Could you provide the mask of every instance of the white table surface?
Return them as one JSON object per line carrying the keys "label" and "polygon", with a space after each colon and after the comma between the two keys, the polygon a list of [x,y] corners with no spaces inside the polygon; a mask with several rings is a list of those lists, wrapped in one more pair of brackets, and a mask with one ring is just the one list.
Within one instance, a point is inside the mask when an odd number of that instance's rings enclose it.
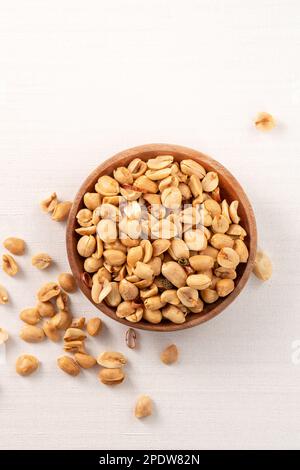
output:
{"label": "white table surface", "polygon": [[[229,0],[167,1],[123,0],[82,1],[74,0],[9,0],[0,3],[0,239],[13,235],[23,237],[28,243],[27,255],[18,259],[23,271],[13,280],[0,271],[0,283],[7,285],[12,301],[8,306],[0,306],[0,325],[10,332],[5,361],[3,347],[0,371],[0,448],[71,449],[300,448],[300,366],[297,353],[292,361],[293,342],[300,340],[299,234],[300,156],[299,132],[300,76],[300,5],[298,0]],[[151,142],[177,143],[204,151],[228,167],[243,185],[253,204],[258,224],[260,244],[270,255],[274,264],[274,276],[270,282],[263,284],[252,278],[240,297],[219,317],[197,328],[173,334],[138,333],[140,348],[134,351],[126,349],[123,339],[126,328],[103,316],[105,328],[100,338],[88,341],[94,354],[106,349],[121,350],[128,355],[127,381],[113,390],[99,383],[95,372],[89,371],[76,378],[65,375],[56,367],[56,357],[61,354],[61,345],[48,342],[37,345],[26,344],[17,337],[21,322],[17,316],[22,308],[33,305],[36,290],[45,280],[54,280],[59,272],[68,269],[64,239],[65,226],[54,222],[39,210],[38,202],[54,190],[63,199],[72,199],[83,179],[104,159],[125,148]],[[21,379],[14,371],[15,358],[22,352],[34,353],[43,362],[40,371],[31,377]],[[155,414],[147,420],[139,421],[131,415],[135,399],[141,393],[149,394],[155,402]],[[252,120],[258,111],[269,111],[278,119],[278,127],[269,134],[258,133]],[[161,365],[158,353],[171,341],[180,347],[180,362],[172,367]],[[40,272],[31,266],[31,255],[46,250],[56,261],[50,271]],[[73,310],[76,315],[94,316],[98,311],[78,292],[73,297]]]}

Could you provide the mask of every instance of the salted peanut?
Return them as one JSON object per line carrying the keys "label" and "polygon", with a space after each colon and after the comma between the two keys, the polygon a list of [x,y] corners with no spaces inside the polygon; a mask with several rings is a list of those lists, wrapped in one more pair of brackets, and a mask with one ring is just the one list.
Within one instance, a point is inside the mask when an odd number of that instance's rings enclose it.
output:
{"label": "salted peanut", "polygon": [[77,289],[77,285],[73,275],[70,273],[61,273],[58,278],[58,282],[61,288],[65,291],[69,293],[72,293],[76,291]]}
{"label": "salted peanut", "polygon": [[63,201],[65,202],[61,202],[56,205],[52,214],[52,219],[56,221],[64,221],[68,216],[72,206],[72,202],[68,201]]}
{"label": "salted peanut", "polygon": [[124,203],[125,199],[124,197],[120,196],[106,196],[102,198],[102,203],[105,204],[110,204],[114,205],[118,207],[123,203]]}
{"label": "salted peanut", "polygon": [[205,208],[209,213],[212,217],[214,217],[221,214],[222,211],[221,208],[220,204],[216,201],[212,199],[207,199],[206,201],[205,199],[204,206]]}
{"label": "salted peanut", "polygon": [[6,239],[5,239],[3,243],[4,247],[10,252],[15,255],[23,255],[25,251],[25,243],[22,239],[14,237],[10,237]]}
{"label": "salted peanut", "polygon": [[78,352],[82,353],[86,353],[85,348],[84,341],[82,340],[74,340],[72,341],[64,342],[64,351],[74,353],[78,353]]}
{"label": "salted peanut", "polygon": [[39,365],[39,361],[38,360],[35,356],[26,354],[22,354],[24,355],[19,356],[16,361],[16,371],[19,375],[23,376],[27,376],[31,374],[37,370]]}
{"label": "salted peanut", "polygon": [[209,269],[211,269],[214,265],[214,259],[210,256],[200,254],[202,255],[197,255],[189,257],[189,262],[193,269],[197,271],[203,271]]}
{"label": "salted peanut", "polygon": [[114,171],[114,179],[120,183],[121,185],[126,184],[127,184],[131,185],[133,182],[133,177],[130,171],[125,167],[119,167],[115,170]]}
{"label": "salted peanut", "polygon": [[255,124],[256,128],[262,131],[269,131],[273,129],[275,127],[276,123],[274,117],[270,114],[265,112],[262,112],[258,113],[256,118],[255,120]]}
{"label": "salted peanut", "polygon": [[63,339],[68,342],[71,341],[79,340],[80,341],[84,340],[86,338],[86,334],[79,328],[73,328],[71,327],[67,329],[64,335]]}
{"label": "salted peanut", "polygon": [[111,243],[117,240],[117,230],[116,223],[113,221],[109,219],[101,219],[97,226],[97,233],[102,241],[106,243]]}
{"label": "salted peanut", "polygon": [[151,269],[153,271],[153,275],[156,276],[157,276],[160,274],[162,265],[162,261],[160,257],[153,257],[147,264]]}
{"label": "salted peanut", "polygon": [[204,233],[201,229],[190,229],[192,230],[187,230],[184,234],[184,240],[189,250],[199,251],[204,250],[207,246],[207,241],[206,237]]}
{"label": "salted peanut", "polygon": [[124,318],[134,313],[137,307],[135,306],[134,302],[130,301],[122,301],[118,306],[116,312],[117,317],[122,318]]}
{"label": "salted peanut", "polygon": [[170,365],[178,361],[178,350],[176,345],[175,344],[171,344],[163,350],[160,356],[161,362],[162,362],[167,365]]}
{"label": "salted peanut", "polygon": [[62,356],[57,359],[57,363],[60,369],[72,376],[77,376],[80,372],[80,368],[76,361],[70,357],[68,356]]}
{"label": "salted peanut", "polygon": [[101,197],[99,193],[95,192],[92,193],[90,192],[86,193],[85,192],[83,200],[86,207],[88,209],[92,211],[93,211],[100,206],[101,202]]}
{"label": "salted peanut", "polygon": [[167,289],[162,292],[161,297],[160,297],[162,302],[166,304],[167,303],[177,306],[180,304],[180,301],[177,294],[177,290],[173,289]]}
{"label": "salted peanut", "polygon": [[42,328],[32,325],[24,325],[21,330],[19,335],[21,339],[25,340],[23,341],[34,343],[43,341],[45,338],[44,332]]}
{"label": "salted peanut", "polygon": [[77,250],[80,255],[81,256],[86,258],[91,256],[93,253],[96,247],[96,240],[94,236],[90,235],[91,236],[85,235],[79,239],[79,240],[77,244]]}
{"label": "salted peanut", "polygon": [[258,251],[256,255],[253,271],[253,272],[260,280],[264,281],[269,280],[272,274],[272,264],[270,259],[267,255],[267,254],[261,251]]}
{"label": "salted peanut", "polygon": [[52,259],[47,253],[41,252],[43,253],[39,253],[33,256],[31,262],[32,262],[32,266],[36,267],[38,269],[43,270],[47,268],[51,265],[52,261]]}
{"label": "salted peanut", "polygon": [[[204,305],[203,301],[199,298],[195,307],[190,307],[189,310],[190,312],[195,313],[201,313],[203,311]],[[202,290],[200,293],[201,294]]]}
{"label": "salted peanut", "polygon": [[240,220],[240,218],[238,215],[238,209],[239,203],[236,199],[235,201],[232,201],[229,207],[229,211],[230,217],[233,223],[235,224],[239,224]]}
{"label": "salted peanut", "polygon": [[54,282],[49,282],[45,284],[39,289],[39,290],[37,294],[38,301],[41,302],[46,302],[53,298],[58,296],[60,292],[60,288],[58,284]]}
{"label": "salted peanut", "polygon": [[82,227],[75,229],[75,232],[80,235],[82,236],[85,235],[92,235],[96,234],[96,226],[94,225],[92,225],[88,227]]}
{"label": "salted peanut", "polygon": [[228,279],[224,278],[226,279],[220,279],[216,284],[216,289],[217,293],[220,297],[224,297],[230,294],[234,289],[234,283],[232,279]]}
{"label": "salted peanut", "polygon": [[135,406],[134,413],[135,417],[139,419],[142,418],[152,415],[153,409],[153,405],[152,401],[150,397],[146,395],[141,395],[138,399]]}
{"label": "salted peanut", "polygon": [[146,171],[145,176],[152,180],[153,181],[160,181],[166,178],[171,175],[171,168],[163,168],[165,169],[154,170],[150,170],[150,169]]}
{"label": "salted peanut", "polygon": [[160,155],[162,156],[157,156],[156,158],[147,160],[147,164],[148,168],[152,170],[160,170],[166,168],[172,164],[174,159],[174,157],[170,155]]}
{"label": "salted peanut", "polygon": [[116,250],[105,250],[103,253],[104,258],[106,262],[112,266],[122,266],[126,261],[126,256],[122,251]]}
{"label": "salted peanut", "polygon": [[122,300],[119,290],[118,282],[112,282],[110,283],[111,287],[111,290],[107,296],[106,295],[105,301],[108,305],[112,307],[116,307],[120,304]]}
{"label": "salted peanut", "polygon": [[152,268],[148,264],[138,261],[134,269],[134,274],[140,278],[140,279],[151,280],[153,279],[154,275]]}
{"label": "salted peanut", "polygon": [[91,293],[92,299],[94,302],[98,304],[102,302],[107,296],[110,293],[112,289],[111,283],[106,279],[103,280],[103,282],[100,282],[99,279],[93,281],[93,283]]}
{"label": "salted peanut", "polygon": [[231,248],[233,248],[234,244],[234,240],[232,240],[229,236],[225,234],[221,234],[217,233],[212,236],[210,242],[212,246],[213,247],[218,250],[219,250],[226,247]]}
{"label": "salted peanut", "polygon": [[134,179],[138,179],[137,178],[145,173],[147,169],[147,165],[145,162],[138,158],[136,158],[130,162],[127,168],[131,173]]}
{"label": "salted peanut", "polygon": [[198,208],[190,206],[182,210],[180,214],[180,220],[182,224],[190,226],[197,225],[201,223],[201,213],[199,209],[198,211]]}
{"label": "salted peanut", "polygon": [[219,267],[214,270],[214,272],[215,276],[219,278],[228,278],[233,280],[236,279],[237,275],[235,270],[230,268],[220,267]]}
{"label": "salted peanut", "polygon": [[180,208],[182,200],[182,196],[181,192],[178,188],[174,187],[170,187],[165,189],[164,189],[161,195],[161,199],[162,203],[166,208],[175,210]]}
{"label": "salted peanut", "polygon": [[147,310],[158,310],[165,306],[165,302],[162,301],[160,295],[156,295],[156,296],[151,297],[144,300],[144,305]]}
{"label": "salted peanut", "polygon": [[124,199],[128,201],[135,201],[141,197],[142,193],[143,192],[133,189],[125,188],[121,187],[120,190],[120,192]]}
{"label": "salted peanut", "polygon": [[246,237],[247,235],[247,233],[243,227],[242,227],[238,224],[231,224],[227,232],[227,235],[230,235],[235,237],[239,237],[242,239]]}
{"label": "salted peanut", "polygon": [[201,214],[202,220],[202,224],[206,227],[210,227],[212,225],[212,221],[213,219],[210,213],[205,208],[202,208]]}
{"label": "salted peanut", "polygon": [[101,353],[97,358],[97,363],[103,367],[110,369],[117,369],[123,367],[127,362],[127,360],[125,356],[121,353],[119,352],[108,351]]}
{"label": "salted peanut", "polygon": [[8,292],[7,291],[5,287],[1,285],[0,286],[0,304],[7,304],[9,300]]}
{"label": "salted peanut", "polygon": [[137,323],[138,322],[142,319],[144,310],[142,307],[138,308],[137,308],[135,312],[132,314],[124,318],[128,321],[129,321],[133,323]]}
{"label": "salted peanut", "polygon": [[154,284],[150,284],[152,285],[148,287],[150,288],[145,289],[140,291],[140,296],[143,300],[156,295],[158,292],[158,287]]}
{"label": "salted peanut", "polygon": [[86,321],[85,317],[77,317],[79,318],[74,318],[72,319],[71,328],[78,328],[83,329],[85,326],[85,321]]}
{"label": "salted peanut", "polygon": [[184,269],[184,268],[174,261],[168,261],[170,262],[163,263],[162,266],[162,273],[164,277],[168,280],[175,286],[178,288],[185,286],[187,277],[187,275]]}
{"label": "salted peanut", "polygon": [[180,301],[184,306],[189,307],[194,307],[197,305],[197,301],[199,297],[198,291],[194,288],[190,287],[182,287],[177,290],[177,295]]}
{"label": "salted peanut", "polygon": [[163,219],[151,226],[151,232],[152,238],[166,239],[170,240],[168,239],[174,238],[177,234],[177,229],[173,222],[167,219]]}
{"label": "salted peanut", "polygon": [[131,219],[127,217],[123,217],[119,224],[119,228],[121,232],[123,232],[121,236],[124,236],[124,234],[132,239],[139,239],[140,237],[142,228],[139,220]]}
{"label": "salted peanut", "polygon": [[212,228],[213,232],[218,233],[225,234],[229,228],[229,224],[228,220],[225,216],[221,215],[217,215],[213,218],[212,223]]}
{"label": "salted peanut", "polygon": [[68,294],[65,292],[61,291],[59,295],[56,298],[56,305],[59,311],[60,310],[68,310],[69,298]]}
{"label": "salted peanut", "polygon": [[97,184],[96,182],[95,188],[96,192],[104,196],[114,196],[118,195],[119,191],[119,184],[116,180],[109,176],[105,175],[99,178]]}
{"label": "salted peanut", "polygon": [[139,191],[143,193],[157,193],[158,189],[158,185],[153,181],[144,175],[140,176],[135,180],[134,185],[137,191]]}
{"label": "salted peanut", "polygon": [[51,341],[56,342],[60,341],[60,333],[57,328],[53,325],[52,325],[50,321],[46,321],[43,325],[43,329],[44,333]]}
{"label": "salted peanut", "polygon": [[37,308],[39,316],[42,317],[53,317],[55,314],[55,309],[53,305],[50,301],[43,302],[39,301],[37,304],[36,308]]}
{"label": "salted peanut", "polygon": [[143,240],[140,242],[140,246],[143,250],[143,257],[142,261],[145,263],[147,263],[152,259],[153,253],[153,248],[151,242],[148,240]]}
{"label": "salted peanut", "polygon": [[180,309],[176,306],[172,305],[168,305],[162,309],[162,314],[163,318],[165,318],[176,324],[180,324],[184,323],[186,319],[184,314],[181,309]]}
{"label": "salted peanut", "polygon": [[168,250],[169,253],[174,260],[177,261],[181,259],[188,259],[189,257],[189,250],[186,244],[183,240],[179,239],[175,239],[171,241],[171,244]]}
{"label": "salted peanut", "polygon": [[248,249],[244,241],[238,239],[234,241],[234,245],[233,248],[237,253],[239,256],[240,263],[246,263],[248,260],[249,254]]}
{"label": "salted peanut", "polygon": [[212,171],[209,171],[205,176],[202,181],[202,186],[204,191],[207,192],[211,192],[216,189],[219,183],[219,178],[217,173]]}
{"label": "salted peanut", "polygon": [[55,192],[49,196],[49,197],[42,201],[41,200],[40,206],[43,212],[50,213],[48,212],[53,212],[58,202],[57,196]]}
{"label": "salted peanut", "polygon": [[210,304],[215,302],[218,300],[219,296],[216,290],[215,290],[211,288],[206,288],[208,289],[201,290],[200,294],[203,301],[206,303]]}
{"label": "salted peanut", "polygon": [[98,234],[96,236],[96,247],[95,251],[91,256],[96,259],[101,259],[101,258],[103,254],[104,247],[103,246],[103,242],[100,238]]}
{"label": "salted peanut", "polygon": [[135,267],[137,263],[137,262],[142,260],[144,256],[143,249],[141,246],[137,246],[135,247],[129,248],[127,256],[127,262],[128,266],[133,267]]}
{"label": "salted peanut", "polygon": [[104,284],[105,280],[110,282],[111,280],[111,275],[107,269],[103,266],[98,271],[98,272],[93,275],[93,282],[95,279],[99,282],[103,284]]}
{"label": "salted peanut", "polygon": [[102,327],[102,323],[100,318],[96,317],[95,317],[88,320],[86,328],[89,335],[92,336],[96,336],[101,331]]}
{"label": "salted peanut", "polygon": [[232,248],[226,247],[220,250],[217,257],[217,260],[220,266],[227,268],[234,269],[236,268],[240,261],[239,256],[236,251],[235,252]]}
{"label": "salted peanut", "polygon": [[224,199],[221,203],[221,212],[224,217],[228,220],[229,224],[232,222],[230,216],[229,211],[229,207],[228,202]]}
{"label": "salted peanut", "polygon": [[125,378],[125,374],[121,368],[117,368],[113,369],[103,368],[99,373],[99,378],[102,383],[108,385],[115,385],[119,384],[123,382]]}
{"label": "salted peanut", "polygon": [[13,277],[14,276],[18,273],[19,269],[19,268],[16,262],[12,256],[7,254],[4,254],[2,257],[2,265],[3,271],[7,273],[8,275]]}
{"label": "salted peanut", "polygon": [[59,330],[66,330],[71,325],[72,321],[72,315],[67,311],[60,311],[52,317],[49,321],[50,325],[54,327]]}
{"label": "salted peanut", "polygon": [[109,219],[115,222],[119,221],[120,217],[120,213],[119,209],[115,205],[109,204],[105,203],[107,204],[101,204],[101,206],[99,206],[98,211],[99,216],[103,219]]}
{"label": "salted peanut", "polygon": [[86,208],[83,209],[82,209],[77,213],[76,217],[78,224],[82,227],[88,227],[92,225],[93,225],[92,218],[93,220],[93,212],[90,210]]}
{"label": "salted peanut", "polygon": [[23,309],[20,314],[20,319],[26,323],[33,325],[37,324],[40,320],[40,316],[37,308],[26,308],[28,309]]}
{"label": "salted peanut", "polygon": [[136,201],[129,201],[124,207],[124,212],[127,218],[127,219],[131,220],[131,219],[135,220],[139,220],[141,217],[142,213],[142,209],[140,204]]}
{"label": "salted peanut", "polygon": [[5,343],[7,341],[9,337],[8,333],[4,328],[0,328],[0,345]]}
{"label": "salted peanut", "polygon": [[202,180],[206,174],[206,170],[198,163],[194,161],[189,159],[190,160],[183,160],[180,162],[180,166],[182,173],[187,175],[190,176],[195,175],[199,177]]}
{"label": "salted peanut", "polygon": [[192,195],[192,193],[188,184],[184,183],[179,183],[178,187],[182,195],[182,199],[183,201],[187,201],[191,199]]}
{"label": "salted peanut", "polygon": [[111,243],[106,243],[104,244],[104,248],[105,250],[109,250],[109,249],[121,251],[126,254],[127,252],[127,248],[122,244],[120,240],[117,239],[117,240]]}
{"label": "salted peanut", "polygon": [[189,180],[188,185],[191,191],[194,198],[198,198],[199,203],[201,203],[203,199],[203,189],[202,184],[199,177],[196,175],[194,174],[190,176]]}
{"label": "salted peanut", "polygon": [[214,261],[216,261],[219,250],[217,249],[212,246],[208,245],[206,249],[201,251],[202,256],[203,255],[206,255],[212,257]]}
{"label": "salted peanut", "polygon": [[151,310],[145,309],[143,314],[143,318],[150,323],[157,324],[161,322],[162,318],[162,314],[160,310]]}
{"label": "salted peanut", "polygon": [[143,199],[151,205],[161,205],[161,196],[159,194],[155,194],[151,193],[153,194],[143,194]]}
{"label": "salted peanut", "polygon": [[155,240],[152,244],[153,252],[153,256],[155,257],[159,256],[163,253],[168,250],[171,244],[172,243],[168,240],[164,239],[157,239],[159,240]]}
{"label": "salted peanut", "polygon": [[120,282],[119,286],[119,290],[121,297],[125,300],[134,300],[139,294],[139,289],[133,284],[125,279],[124,279]]}
{"label": "salted peanut", "polygon": [[102,258],[98,259],[91,256],[87,258],[86,258],[84,262],[84,270],[89,273],[93,273],[97,271],[98,271],[98,269],[102,267],[103,263],[103,260],[101,259]]}
{"label": "salted peanut", "polygon": [[204,274],[200,273],[202,274],[193,274],[187,277],[186,283],[189,286],[199,290],[203,290],[209,287],[211,283],[211,279],[208,275]]}
{"label": "salted peanut", "polygon": [[88,369],[92,367],[97,363],[96,359],[92,356],[88,354],[82,353],[75,353],[74,356],[76,361],[80,366],[81,367],[85,369]]}
{"label": "salted peanut", "polygon": [[163,193],[164,190],[168,188],[178,188],[179,184],[179,180],[177,176],[171,175],[159,182],[159,184],[158,188],[161,193]]}

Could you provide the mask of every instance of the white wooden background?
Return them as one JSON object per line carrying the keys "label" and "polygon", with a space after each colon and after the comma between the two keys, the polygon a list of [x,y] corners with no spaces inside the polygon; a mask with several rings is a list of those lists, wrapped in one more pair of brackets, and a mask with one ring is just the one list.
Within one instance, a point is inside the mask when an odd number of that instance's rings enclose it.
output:
{"label": "white wooden background", "polygon": [[[9,330],[11,337],[0,367],[0,448],[132,449],[229,448],[300,448],[300,364],[292,360],[292,343],[300,339],[299,235],[300,155],[299,130],[300,76],[300,5],[298,0],[189,0],[86,0],[0,0],[0,239],[13,235],[23,237],[28,243],[27,255],[19,259],[22,271],[14,280],[0,272],[0,283],[7,285],[12,301],[8,306],[0,306],[0,325]],[[243,185],[253,204],[257,218],[261,246],[270,254],[274,264],[274,277],[264,285],[253,278],[234,304],[216,319],[191,330],[172,334],[139,333],[139,350],[127,350],[123,340],[125,328],[106,318],[103,335],[89,343],[94,355],[107,348],[124,351],[129,357],[126,383],[113,389],[98,383],[95,371],[89,371],[76,378],[66,376],[56,367],[56,358],[61,352],[61,346],[47,342],[33,346],[17,338],[21,323],[17,316],[22,308],[33,305],[35,292],[43,281],[55,279],[59,271],[68,269],[64,242],[65,228],[39,211],[38,202],[55,189],[61,198],[72,199],[83,179],[103,160],[124,148],[151,142],[177,143],[204,151],[229,168]],[[15,358],[22,352],[35,353],[42,362],[40,372],[28,378],[20,378],[14,371]],[[147,420],[139,421],[131,415],[135,399],[141,393],[148,393],[155,401],[155,414]],[[278,119],[278,128],[269,134],[258,133],[253,126],[254,115],[261,110],[270,112]],[[181,351],[179,364],[168,368],[159,362],[160,349],[174,341]],[[45,249],[56,261],[50,271],[40,272],[31,267],[30,255]],[[73,310],[76,315],[94,316],[98,312],[78,292],[73,298]]]}

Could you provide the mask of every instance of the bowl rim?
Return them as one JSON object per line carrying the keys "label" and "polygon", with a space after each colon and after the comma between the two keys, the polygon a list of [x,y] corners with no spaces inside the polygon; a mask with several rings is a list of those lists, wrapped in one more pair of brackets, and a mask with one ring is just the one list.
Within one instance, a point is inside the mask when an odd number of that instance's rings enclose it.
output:
{"label": "bowl rim", "polygon": [[[66,243],[68,259],[70,267],[79,288],[92,304],[102,312],[111,318],[128,327],[151,331],[169,332],[190,328],[203,323],[213,318],[223,312],[238,296],[246,284],[252,271],[255,259],[257,244],[257,235],[256,222],[254,212],[249,200],[245,192],[240,184],[232,174],[220,163],[202,152],[184,146],[161,143],[147,144],[134,147],[124,150],[107,159],[95,168],[85,179],[81,185],[76,195],[71,208],[67,223],[66,232]],[[223,178],[231,181],[239,194],[239,201],[247,208],[245,212],[249,227],[248,235],[249,239],[249,257],[243,272],[231,294],[224,298],[213,308],[208,312],[181,324],[175,324],[171,322],[167,322],[156,324],[149,323],[145,321],[134,323],[130,322],[125,319],[117,317],[114,309],[109,307],[105,303],[95,304],[91,297],[91,291],[83,282],[81,276],[81,271],[77,262],[78,254],[76,250],[75,237],[74,229],[76,225],[76,215],[82,202],[83,196],[91,182],[95,180],[102,173],[111,166],[116,166],[117,162],[125,158],[136,158],[148,152],[154,152],[158,154],[165,154],[180,153],[201,163],[205,167],[206,164],[214,168],[216,172],[221,173]]]}

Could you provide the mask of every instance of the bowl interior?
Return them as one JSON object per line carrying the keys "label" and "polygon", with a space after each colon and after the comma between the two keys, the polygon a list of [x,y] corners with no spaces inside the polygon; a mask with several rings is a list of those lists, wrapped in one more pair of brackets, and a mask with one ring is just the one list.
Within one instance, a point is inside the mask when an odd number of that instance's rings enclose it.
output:
{"label": "bowl interior", "polygon": [[235,281],[235,289],[230,295],[210,305],[206,304],[202,313],[188,315],[185,323],[179,325],[166,321],[156,325],[143,321],[134,324],[125,320],[117,317],[114,310],[105,304],[94,304],[97,308],[114,319],[128,326],[153,331],[171,331],[189,328],[207,321],[223,311],[238,295],[247,281],[252,270],[255,257],[257,240],[255,216],[249,201],[241,186],[229,171],[216,161],[200,152],[184,147],[165,144],[150,144],[123,151],[98,166],[86,179],[77,193],[69,216],[67,228],[67,249],[70,266],[80,288],[92,303],[90,290],[82,280],[83,266],[84,259],[77,253],[77,244],[79,237],[74,230],[77,226],[76,213],[84,207],[83,197],[86,192],[94,192],[94,186],[100,176],[105,175],[111,175],[115,167],[127,166],[131,160],[138,157],[145,161],[158,155],[167,154],[173,155],[175,160],[192,159],[202,164],[207,171],[216,171],[219,176],[219,185],[221,193],[221,199],[227,199],[227,201],[238,200],[239,204],[238,210],[242,225],[248,233],[245,242],[249,251],[248,263],[238,265],[237,272],[237,277]]}

